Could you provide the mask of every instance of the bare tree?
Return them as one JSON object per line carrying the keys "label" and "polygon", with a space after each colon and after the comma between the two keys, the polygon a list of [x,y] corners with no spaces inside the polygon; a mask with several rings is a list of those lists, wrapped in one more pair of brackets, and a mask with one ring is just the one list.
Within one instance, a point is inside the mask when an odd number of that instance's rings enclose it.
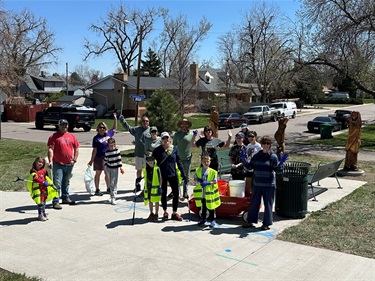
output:
{"label": "bare tree", "polygon": [[6,11],[2,10],[0,13],[0,52],[1,56],[0,69],[2,78],[5,83],[1,85],[2,89],[10,96],[19,94],[19,86],[25,74],[35,71],[52,64],[57,63],[56,53],[62,49],[54,45],[54,33],[48,29],[46,20],[42,18],[37,18],[29,11],[25,9],[18,14],[11,11]]}
{"label": "bare tree", "polygon": [[358,89],[375,96],[375,92],[373,80],[375,73],[375,2],[371,0],[304,0],[302,9],[300,13],[302,20],[307,28],[303,30],[306,32],[297,38],[302,45],[300,45],[300,56],[297,57],[296,62],[301,65],[323,65],[328,66],[333,69],[342,77],[353,82]]}
{"label": "bare tree", "polygon": [[187,20],[186,16],[180,15],[175,18],[171,18],[167,13],[163,13],[164,23],[164,29],[161,35],[160,45],[158,53],[160,59],[162,63],[162,67],[164,76],[174,78],[178,80],[179,86],[178,97],[178,101],[182,110],[193,89],[196,85],[190,83],[190,65],[193,61],[192,59],[199,47],[199,45],[205,38],[212,25],[204,16],[197,25],[190,25]]}
{"label": "bare tree", "polygon": [[249,71],[248,74],[248,82],[256,83],[258,89],[261,94],[261,98],[263,102],[267,102],[271,91],[278,80],[287,69],[286,64],[290,60],[291,52],[289,39],[283,35],[285,35],[280,27],[281,25],[277,16],[279,10],[275,7],[269,7],[264,3],[254,5],[252,9],[246,13],[243,25],[240,28],[239,35],[240,33],[241,49],[242,53],[239,60],[246,63],[246,67]]}
{"label": "bare tree", "polygon": [[86,61],[91,57],[98,57],[107,52],[113,53],[120,65],[122,70],[126,73],[130,73],[134,60],[138,59],[139,54],[138,47],[141,40],[145,39],[148,34],[152,31],[154,22],[162,10],[156,10],[153,8],[149,8],[143,11],[138,9],[133,9],[123,4],[119,6],[111,9],[108,13],[106,19],[100,19],[99,24],[91,24],[90,29],[101,39],[97,42],[91,42],[89,39],[85,38],[84,48],[86,49],[84,60]]}

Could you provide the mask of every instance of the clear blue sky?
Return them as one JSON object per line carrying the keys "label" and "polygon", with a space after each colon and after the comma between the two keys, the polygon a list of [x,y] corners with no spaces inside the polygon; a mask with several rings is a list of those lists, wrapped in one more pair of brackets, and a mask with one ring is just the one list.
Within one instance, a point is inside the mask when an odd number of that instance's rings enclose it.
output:
{"label": "clear blue sky", "polygon": [[[84,37],[95,40],[94,34],[89,29],[90,25],[98,22],[101,17],[105,18],[107,13],[111,7],[118,5],[122,1],[91,0],[82,0],[78,1],[68,0],[63,1],[53,0],[26,0],[22,1],[12,0],[4,0],[5,10],[10,10],[19,11],[26,8],[33,12],[36,17],[46,18],[49,27],[56,35],[55,40],[55,44],[63,48],[62,52],[58,54],[59,60],[59,64],[47,70],[50,74],[56,72],[60,74],[65,73],[67,62],[69,67],[69,72],[72,72],[77,65],[84,65],[83,58],[84,49],[83,48]],[[204,15],[213,25],[207,37],[200,47],[198,63],[204,60],[210,60],[215,63],[217,67],[217,38],[221,35],[229,31],[236,24],[240,24],[243,12],[249,11],[253,3],[261,0],[235,1],[207,0],[203,1],[194,0],[186,1],[178,0],[140,1],[124,1],[122,2],[131,7],[163,7],[169,9],[171,15],[175,15],[182,14],[186,15],[191,25],[197,23]],[[102,71],[104,76],[111,74],[117,69],[118,63],[113,55],[108,54],[99,58],[90,58],[86,64],[90,67],[88,68]],[[278,6],[281,12],[293,19],[296,11],[301,4],[296,0],[279,0],[277,1],[265,0],[265,2]],[[155,33],[149,37],[155,38],[161,31],[162,26],[161,21],[155,25]],[[143,50],[147,50],[147,40],[145,40]]]}

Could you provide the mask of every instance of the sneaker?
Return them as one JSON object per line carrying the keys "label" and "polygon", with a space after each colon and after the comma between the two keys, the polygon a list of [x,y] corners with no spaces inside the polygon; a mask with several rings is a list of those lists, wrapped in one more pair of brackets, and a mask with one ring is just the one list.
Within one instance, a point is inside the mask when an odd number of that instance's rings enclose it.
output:
{"label": "sneaker", "polygon": [[110,188],[107,188],[106,192],[109,194],[110,194]]}
{"label": "sneaker", "polygon": [[108,202],[112,205],[117,205],[116,198],[112,198],[108,199]]}
{"label": "sneaker", "polygon": [[38,221],[46,221],[46,219],[43,215],[39,215],[38,217]]}
{"label": "sneaker", "polygon": [[204,226],[206,222],[206,220],[204,219],[200,219],[198,223],[198,226]]}
{"label": "sneaker", "polygon": [[212,220],[214,221],[211,221],[210,225],[209,225],[211,228],[216,227],[217,223],[216,224],[216,220]]}
{"label": "sneaker", "polygon": [[158,214],[157,213],[155,214],[154,215],[152,219],[152,221],[157,221],[158,219]]}
{"label": "sneaker", "polygon": [[163,220],[168,220],[169,214],[166,212],[164,212],[163,216]]}
{"label": "sneaker", "polygon": [[45,214],[43,214],[43,217],[46,219],[44,220],[49,220],[48,216]]}
{"label": "sneaker", "polygon": [[182,221],[184,219],[177,213],[173,213],[171,217],[172,220]]}
{"label": "sneaker", "polygon": [[95,193],[96,196],[103,196],[103,194],[100,190],[96,190]]}
{"label": "sneaker", "polygon": [[261,228],[262,231],[269,230],[270,230],[270,227],[268,226],[262,225]]}
{"label": "sneaker", "polygon": [[60,210],[62,209],[62,206],[58,203],[57,203],[53,205],[53,209]]}
{"label": "sneaker", "polygon": [[147,219],[148,221],[152,221],[154,218],[154,214],[152,213],[151,212]]}
{"label": "sneaker", "polygon": [[173,192],[172,192],[167,196],[169,199],[173,198]]}
{"label": "sneaker", "polygon": [[253,228],[256,227],[252,224],[254,223],[246,222],[242,225],[242,228]]}
{"label": "sneaker", "polygon": [[67,199],[66,200],[62,200],[62,204],[65,204],[74,205],[77,203],[73,200]]}

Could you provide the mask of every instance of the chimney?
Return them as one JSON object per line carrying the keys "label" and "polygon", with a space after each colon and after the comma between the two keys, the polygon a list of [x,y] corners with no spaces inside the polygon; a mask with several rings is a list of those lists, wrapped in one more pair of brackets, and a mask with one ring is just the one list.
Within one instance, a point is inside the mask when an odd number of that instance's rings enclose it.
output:
{"label": "chimney", "polygon": [[194,86],[198,86],[199,82],[198,67],[198,66],[194,61],[190,66],[190,76],[191,82]]}

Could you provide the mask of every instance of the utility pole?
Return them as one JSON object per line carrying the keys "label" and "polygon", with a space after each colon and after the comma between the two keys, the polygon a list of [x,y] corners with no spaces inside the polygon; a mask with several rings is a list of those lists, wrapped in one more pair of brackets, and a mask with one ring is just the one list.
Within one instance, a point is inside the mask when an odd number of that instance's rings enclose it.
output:
{"label": "utility pole", "polygon": [[[141,61],[142,45],[143,27],[143,25],[141,25],[140,29],[140,33],[139,52],[138,58],[137,75],[137,95],[139,98],[140,92],[140,73]],[[138,122],[138,118],[139,102],[137,97],[136,99],[135,118],[135,126],[137,126]]]}
{"label": "utility pole", "polygon": [[66,95],[68,95],[68,63],[66,63]]}

